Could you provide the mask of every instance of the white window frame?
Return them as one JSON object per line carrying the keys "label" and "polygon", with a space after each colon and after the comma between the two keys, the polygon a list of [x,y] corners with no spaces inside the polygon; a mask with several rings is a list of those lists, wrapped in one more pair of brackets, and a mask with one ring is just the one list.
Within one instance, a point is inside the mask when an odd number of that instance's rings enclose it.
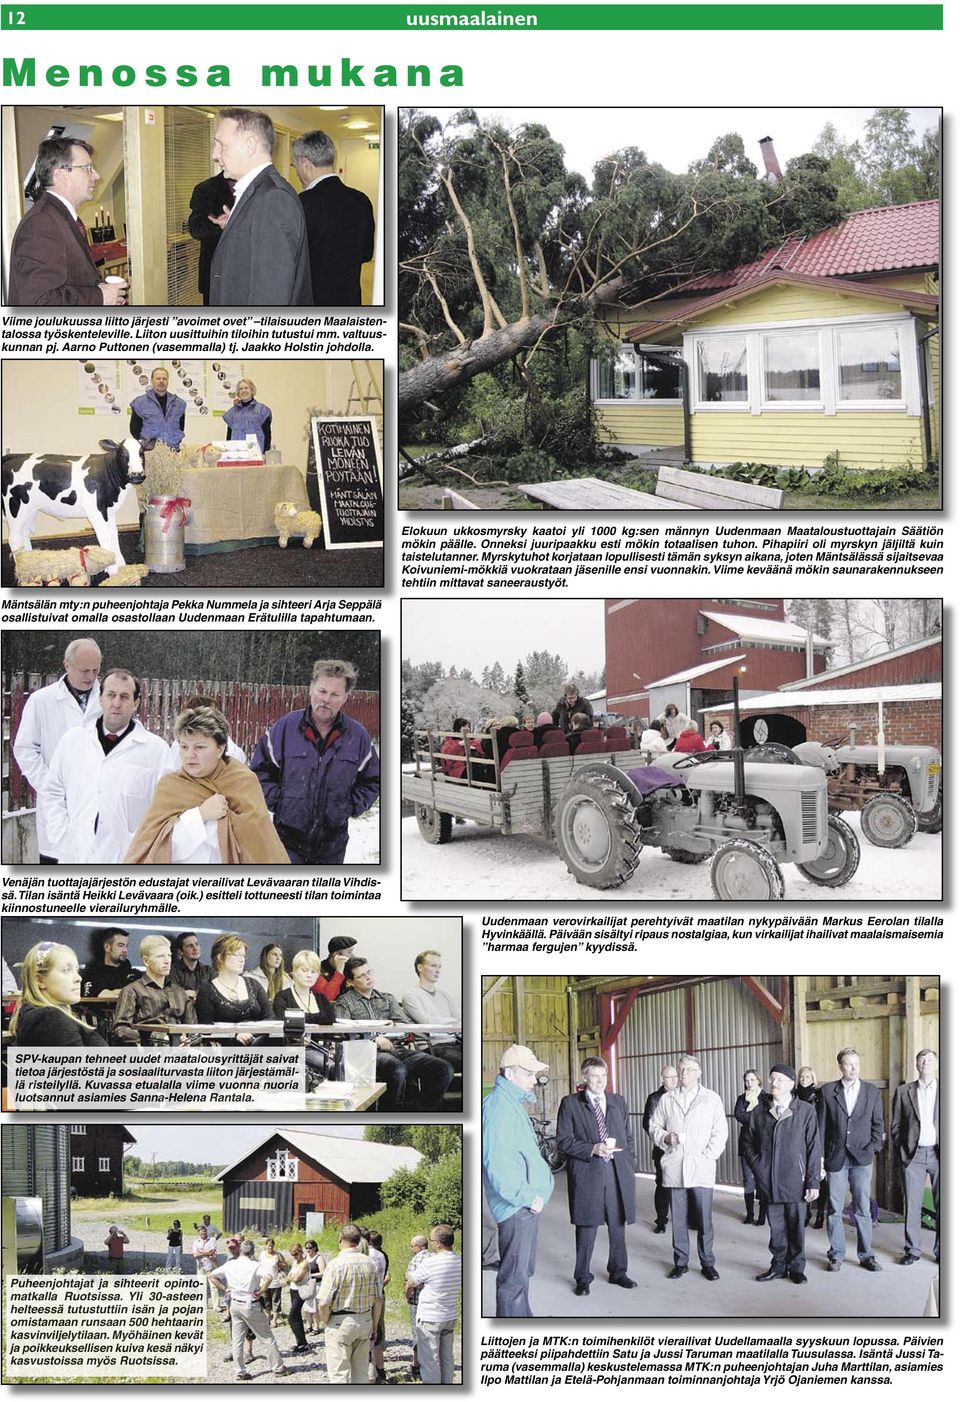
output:
{"label": "white window frame", "polygon": [[87,1131],[86,1129],[86,1125],[75,1124],[71,1124],[70,1129],[71,1135],[76,1136],[85,1136]]}
{"label": "white window frame", "polygon": [[111,1170],[111,1164],[109,1156],[99,1156],[99,1173],[109,1173]]}
{"label": "white window frame", "polygon": [[[777,326],[765,328],[758,338],[759,368],[759,391],[763,411],[817,412],[822,413],[825,408],[825,400],[829,395],[825,388],[829,375],[828,367],[830,362],[829,351],[826,341],[830,333],[827,328],[794,327],[781,331]],[[818,398],[801,400],[769,400],[766,396],[766,382],[764,341],[767,336],[796,337],[809,336],[812,332],[816,332],[818,343],[818,357],[820,376],[820,390]],[[752,396],[748,385],[748,397],[752,406]]]}
{"label": "white window frame", "polygon": [[[684,332],[683,349],[690,386],[690,413],[748,413],[753,416],[787,413],[811,413],[829,416],[850,413],[896,413],[919,419],[922,414],[917,351],[918,321],[907,312],[885,312],[840,318],[818,318],[757,324],[734,324]],[[840,400],[838,333],[845,329],[864,329],[896,325],[900,349],[902,398],[895,400]],[[821,371],[821,396],[819,401],[769,402],[764,399],[763,337],[768,334],[785,334],[792,330],[807,331],[819,330]],[[744,401],[717,404],[699,398],[698,343],[709,337],[744,335],[747,340],[748,398]]]}
{"label": "white window frame", "polygon": [[[683,397],[652,399],[643,398],[640,392],[641,368],[636,346],[630,342],[623,342],[620,346],[620,353],[632,354],[634,361],[637,390],[635,394],[627,398],[600,398],[598,393],[599,377],[599,366],[596,358],[591,359],[590,374],[591,402],[604,407],[629,406],[641,405],[646,406],[683,408]],[[643,343],[639,348],[640,352],[648,351],[662,354],[673,348]]]}
{"label": "white window frame", "polygon": [[85,1156],[72,1156],[71,1161],[71,1172],[77,1173],[85,1171]]}

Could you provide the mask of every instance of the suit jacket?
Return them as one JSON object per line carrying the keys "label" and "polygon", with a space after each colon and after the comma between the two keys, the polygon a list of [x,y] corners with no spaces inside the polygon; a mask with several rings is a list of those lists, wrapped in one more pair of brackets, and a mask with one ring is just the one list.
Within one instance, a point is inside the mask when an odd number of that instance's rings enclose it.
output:
{"label": "suit jacket", "polygon": [[827,1084],[821,1088],[820,1125],[825,1167],[829,1171],[836,1171],[844,1167],[847,1152],[859,1166],[867,1165],[882,1147],[884,1137],[883,1116],[879,1090],[870,1083],[861,1080],[859,1095],[852,1116],[848,1117],[841,1079]]}
{"label": "suit jacket", "polygon": [[374,256],[374,217],[372,205],[365,194],[344,184],[338,176],[328,176],[311,189],[301,192],[300,197],[307,223],[313,304],[326,307],[361,306],[360,266]]}
{"label": "suit jacket", "polygon": [[64,204],[54,195],[44,192],[23,218],[15,234],[11,251],[8,302],[10,306],[104,306],[99,286],[102,279],[84,235]]}
{"label": "suit jacket", "polygon": [[310,305],[311,294],[305,220],[296,192],[272,165],[260,172],[235,205],[215,251],[211,269],[210,305],[264,307]]}
{"label": "suit jacket", "polygon": [[[567,1156],[567,1184],[571,1223],[580,1226],[598,1226],[604,1224],[604,1178],[609,1169],[602,1158],[593,1154],[593,1148],[601,1139],[595,1115],[584,1091],[563,1098],[559,1107],[557,1122],[557,1145]],[[635,1222],[635,1167],[634,1144],[626,1102],[621,1096],[606,1091],[606,1122],[609,1135],[616,1138],[620,1151],[614,1155],[613,1167],[621,1193],[626,1223]]]}
{"label": "suit jacket", "polygon": [[189,235],[200,242],[198,276],[198,288],[205,299],[209,297],[211,271],[214,254],[221,237],[222,232],[219,226],[211,222],[209,215],[221,216],[224,206],[232,209],[234,198],[232,186],[221,172],[197,184],[191,194],[188,227]]}
{"label": "suit jacket", "polygon": [[[892,1141],[903,1163],[908,1164],[915,1155],[918,1145],[920,1126],[918,1095],[918,1080],[899,1085],[895,1093],[891,1112],[890,1131]],[[938,1080],[933,1116],[937,1137],[936,1153],[939,1157],[939,1084]]]}

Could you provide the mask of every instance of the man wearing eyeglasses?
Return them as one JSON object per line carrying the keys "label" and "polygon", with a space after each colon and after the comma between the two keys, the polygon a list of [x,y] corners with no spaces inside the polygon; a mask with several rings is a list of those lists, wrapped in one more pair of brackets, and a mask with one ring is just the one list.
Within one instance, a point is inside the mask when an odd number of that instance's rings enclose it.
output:
{"label": "man wearing eyeglasses", "polygon": [[126,299],[126,284],[105,282],[94,261],[79,213],[80,207],[90,201],[100,177],[92,162],[93,148],[85,141],[55,136],[40,143],[34,171],[25,193],[35,201],[24,217],[15,234],[11,252],[8,303],[14,306],[122,306]]}

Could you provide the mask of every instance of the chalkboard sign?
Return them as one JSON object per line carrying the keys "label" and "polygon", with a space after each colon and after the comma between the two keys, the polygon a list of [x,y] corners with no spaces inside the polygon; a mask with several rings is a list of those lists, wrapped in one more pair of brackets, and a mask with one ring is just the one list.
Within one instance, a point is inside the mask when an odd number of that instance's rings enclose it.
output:
{"label": "chalkboard sign", "polygon": [[384,514],[381,459],[376,420],[373,416],[345,417],[317,417],[310,419],[319,484],[325,549],[339,549],[383,546]]}

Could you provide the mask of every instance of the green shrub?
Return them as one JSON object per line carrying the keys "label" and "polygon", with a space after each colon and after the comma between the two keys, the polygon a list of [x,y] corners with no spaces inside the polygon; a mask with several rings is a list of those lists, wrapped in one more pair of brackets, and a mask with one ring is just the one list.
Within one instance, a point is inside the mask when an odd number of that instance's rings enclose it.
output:
{"label": "green shrub", "polygon": [[426,1192],[422,1211],[431,1224],[446,1223],[458,1231],[462,1221],[462,1160],[460,1154],[451,1154],[442,1159],[431,1168],[428,1176]]}

